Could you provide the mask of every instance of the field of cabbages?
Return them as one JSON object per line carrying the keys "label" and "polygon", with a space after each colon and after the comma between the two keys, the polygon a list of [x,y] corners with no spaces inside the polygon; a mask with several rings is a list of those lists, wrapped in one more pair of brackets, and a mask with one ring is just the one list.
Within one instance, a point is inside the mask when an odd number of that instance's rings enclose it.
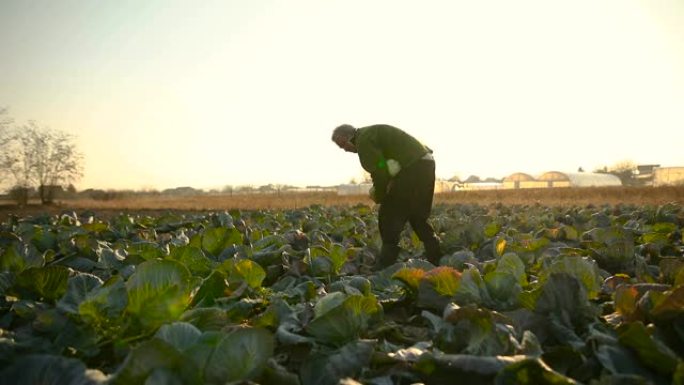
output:
{"label": "field of cabbages", "polygon": [[447,253],[436,267],[420,259],[421,244],[407,229],[401,243],[405,250],[397,264],[379,272],[371,269],[380,242],[374,208],[362,205],[342,208],[316,206],[295,210],[264,210],[146,216],[130,214],[101,217],[94,211],[6,219],[0,228],[0,384],[282,384],[286,385],[363,384],[684,384],[684,210],[674,203],[658,206],[615,205],[554,208],[540,205],[514,206],[441,205],[434,208],[432,220]]}

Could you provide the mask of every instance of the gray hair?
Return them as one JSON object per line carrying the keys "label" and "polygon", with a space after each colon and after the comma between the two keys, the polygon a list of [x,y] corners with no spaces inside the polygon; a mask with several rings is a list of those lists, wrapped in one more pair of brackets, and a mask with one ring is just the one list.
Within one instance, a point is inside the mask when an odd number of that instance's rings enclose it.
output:
{"label": "gray hair", "polygon": [[356,128],[351,125],[347,124],[342,124],[334,129],[332,136],[332,140],[335,141],[335,139],[340,137],[349,138],[353,137],[356,131]]}

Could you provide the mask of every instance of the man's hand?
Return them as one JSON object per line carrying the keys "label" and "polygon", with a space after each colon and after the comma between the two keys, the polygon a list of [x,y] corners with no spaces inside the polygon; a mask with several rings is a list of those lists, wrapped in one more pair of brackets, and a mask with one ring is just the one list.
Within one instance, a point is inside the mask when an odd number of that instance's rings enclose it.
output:
{"label": "man's hand", "polygon": [[393,177],[396,176],[401,170],[401,166],[399,162],[393,159],[388,159],[386,163],[387,165],[388,172],[392,178]]}

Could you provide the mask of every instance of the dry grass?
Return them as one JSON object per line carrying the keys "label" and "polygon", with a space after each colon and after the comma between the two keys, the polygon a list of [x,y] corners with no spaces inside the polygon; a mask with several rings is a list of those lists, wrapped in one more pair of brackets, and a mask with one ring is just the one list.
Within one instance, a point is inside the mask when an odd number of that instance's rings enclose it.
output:
{"label": "dry grass", "polygon": [[133,210],[160,210],[167,209],[197,211],[214,210],[239,209],[249,210],[256,209],[294,209],[311,206],[315,204],[324,205],[353,205],[361,202],[372,203],[364,197],[354,196],[338,196],[333,193],[283,193],[279,194],[264,194],[204,195],[182,197],[166,196],[145,196],[105,201],[86,199],[61,202],[61,204],[80,209]]}
{"label": "dry grass", "polygon": [[299,193],[227,195],[169,196],[133,196],[121,199],[104,200],[84,199],[78,199],[60,200],[53,205],[45,206],[41,205],[36,201],[32,201],[27,207],[18,207],[8,201],[0,201],[0,221],[12,214],[20,216],[60,213],[66,211],[75,211],[92,210],[104,215],[122,212],[138,212],[152,215],[170,210],[186,212],[219,211],[234,209],[246,210],[265,209],[297,209],[313,205],[336,206],[347,206],[361,203],[371,205],[372,201],[366,197],[360,196],[338,196],[334,193]]}
{"label": "dry grass", "polygon": [[[50,214],[73,210],[77,211],[93,210],[104,214],[135,211],[151,214],[173,210],[188,212],[239,209],[243,210],[264,209],[296,209],[313,205],[336,206],[347,206],[359,204],[373,205],[371,200],[364,196],[340,196],[330,192],[319,192],[315,193],[293,193],[238,195],[173,197],[169,196],[142,196],[104,201],[87,199],[63,200],[52,206],[42,206],[35,203],[21,209],[8,202],[0,203],[0,220],[4,220],[10,213],[21,216],[45,213]],[[622,187],[574,188],[465,191],[439,194],[435,195],[435,204],[471,204],[488,205],[492,204],[519,205],[539,204],[550,206],[572,206],[629,204],[640,205],[659,205],[667,203],[684,204],[684,186],[667,186],[663,187]]]}
{"label": "dry grass", "polygon": [[559,206],[564,207],[571,206],[631,204],[636,205],[660,205],[668,203],[684,204],[684,186],[664,186],[660,187],[608,187],[574,188],[528,189],[476,191],[463,191],[436,196],[436,202],[450,204],[456,203],[489,205],[495,203],[500,203],[506,205],[515,205],[538,204],[549,206]]}

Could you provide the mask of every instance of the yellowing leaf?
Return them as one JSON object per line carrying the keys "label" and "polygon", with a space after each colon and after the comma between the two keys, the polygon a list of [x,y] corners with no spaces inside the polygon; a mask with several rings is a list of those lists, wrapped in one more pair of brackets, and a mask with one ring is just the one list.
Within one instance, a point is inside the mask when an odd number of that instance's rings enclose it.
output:
{"label": "yellowing leaf", "polygon": [[630,285],[624,285],[624,284],[617,287],[615,294],[615,307],[617,312],[622,315],[628,317],[632,315],[637,309],[638,291],[637,289]]}
{"label": "yellowing leaf", "polygon": [[424,270],[416,268],[402,268],[395,273],[392,277],[399,280],[414,290],[417,290],[420,280],[423,279],[426,273]]}
{"label": "yellowing leaf", "polygon": [[436,292],[443,295],[453,296],[458,289],[460,281],[461,273],[452,267],[444,266],[440,266],[430,271],[426,274],[425,279],[433,283]]}
{"label": "yellowing leaf", "polygon": [[496,245],[496,249],[497,255],[502,256],[504,253],[507,243],[506,239],[502,238],[501,238],[497,240]]}

